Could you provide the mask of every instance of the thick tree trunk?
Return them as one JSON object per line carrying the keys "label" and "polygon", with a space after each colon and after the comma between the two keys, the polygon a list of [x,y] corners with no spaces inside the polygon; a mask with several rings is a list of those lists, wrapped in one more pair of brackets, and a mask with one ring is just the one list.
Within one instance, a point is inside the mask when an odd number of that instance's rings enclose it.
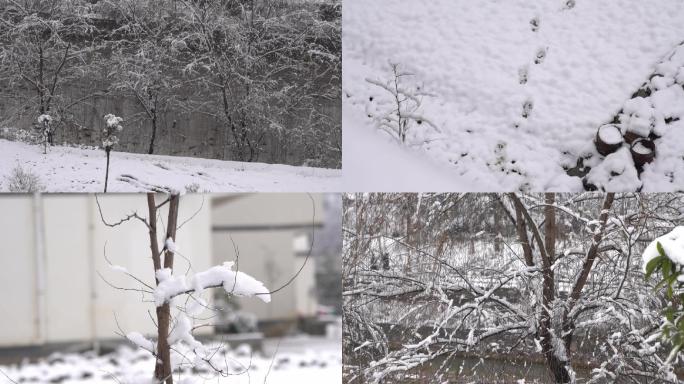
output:
{"label": "thick tree trunk", "polygon": [[[170,305],[167,303],[156,308],[158,333],[157,348],[157,359],[154,376],[158,383],[165,382],[168,384],[173,384],[173,379],[170,358],[170,348],[168,342],[168,337],[171,318],[170,313]],[[156,278],[156,271],[162,268],[161,257],[157,236],[156,218],[157,212],[155,197],[154,193],[148,193],[147,197],[148,201],[150,246]],[[172,238],[175,242],[179,202],[179,195],[172,195],[169,199],[169,206],[166,235],[165,239]],[[167,249],[164,249],[165,254],[163,268],[173,268],[174,254]]]}
{"label": "thick tree trunk", "polygon": [[558,336],[552,335],[553,323],[552,325],[553,308],[555,297],[555,275],[552,268],[555,258],[555,245],[557,234],[555,207],[555,193],[546,193],[545,197],[544,218],[544,244],[539,244],[546,249],[545,256],[542,256],[543,304],[539,334],[542,339],[542,351],[548,366],[553,376],[556,383],[569,383],[571,379],[567,369],[568,359],[565,355],[570,352],[566,350],[563,354],[558,354],[559,343],[553,343],[553,338]]}

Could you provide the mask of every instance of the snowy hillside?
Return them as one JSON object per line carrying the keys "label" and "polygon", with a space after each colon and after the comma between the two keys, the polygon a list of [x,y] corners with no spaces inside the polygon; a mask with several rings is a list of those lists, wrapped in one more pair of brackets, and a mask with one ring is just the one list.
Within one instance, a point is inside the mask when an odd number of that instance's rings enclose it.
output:
{"label": "snowy hillside", "polygon": [[[408,128],[405,144],[397,144],[408,159],[417,154],[452,168],[455,175],[467,175],[465,182],[460,176],[443,175],[463,185],[456,189],[482,190],[495,183],[497,189],[576,191],[592,187],[615,190],[671,191],[684,189],[684,142],[680,139],[684,126],[684,87],[684,49],[676,50],[684,39],[684,4],[679,0],[638,1],[628,0],[605,2],[574,0],[567,1],[485,0],[473,6],[467,1],[440,0],[422,1],[390,0],[375,1],[349,0],[345,2],[343,21],[344,64],[343,93],[345,121],[353,121],[360,136],[353,141],[345,140],[345,162],[348,152],[354,153],[357,162],[373,163],[378,153],[364,148],[374,131],[398,142],[380,129],[397,124],[395,92],[403,102],[401,117]],[[642,124],[656,147],[655,159],[638,174],[627,143],[620,142],[621,149],[606,157],[596,151],[594,140],[600,125],[616,122],[623,134]],[[352,190],[373,190],[366,180],[357,178]],[[408,169],[403,178],[423,176]],[[392,64],[398,65],[396,85]],[[421,190],[431,190],[431,184],[422,184]]]}
{"label": "snowy hillside", "polygon": [[[257,163],[248,163],[180,157],[112,152],[108,190],[113,192],[157,191],[202,192],[298,191],[317,192],[336,191],[340,189],[341,178],[338,170]],[[0,191],[9,191],[11,173],[17,166],[37,176],[44,192],[103,192],[106,158],[103,150],[81,149],[55,146],[46,154],[42,154],[42,147],[0,139]]]}

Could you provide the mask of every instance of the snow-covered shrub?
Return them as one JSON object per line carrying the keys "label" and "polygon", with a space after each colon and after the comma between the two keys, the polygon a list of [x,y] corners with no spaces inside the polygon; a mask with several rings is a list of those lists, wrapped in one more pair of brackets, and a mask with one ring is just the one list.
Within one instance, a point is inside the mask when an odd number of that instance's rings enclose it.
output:
{"label": "snow-covered shrub", "polygon": [[25,170],[18,164],[12,171],[10,175],[6,177],[8,185],[8,191],[16,193],[28,193],[39,192],[45,189],[38,176],[34,174],[29,170]]}
{"label": "snow-covered shrub", "polygon": [[29,144],[41,144],[42,140],[41,136],[33,132],[23,129],[17,129],[5,127],[0,130],[0,139],[5,139],[10,141],[14,141],[21,142]]}
{"label": "snow-covered shrub", "polygon": [[53,133],[54,133],[52,125],[53,118],[47,114],[42,114],[36,119],[39,125],[42,133],[42,140],[44,147],[44,155],[47,151],[47,147],[53,143]]}
{"label": "snow-covered shrub", "polygon": [[192,183],[187,185],[186,184],[185,189],[186,193],[199,193],[201,192],[201,188],[200,184],[196,183]]}
{"label": "snow-covered shrub", "polygon": [[414,75],[399,69],[399,64],[390,64],[392,72],[392,78],[388,81],[383,81],[371,79],[366,79],[367,82],[378,87],[388,93],[382,96],[390,96],[385,100],[376,100],[371,96],[368,102],[375,103],[378,107],[377,112],[368,112],[368,117],[374,120],[377,128],[383,130],[402,143],[406,143],[407,133],[417,126],[425,125],[437,130],[435,126],[420,113],[423,97],[429,95],[421,90],[421,86],[407,84],[405,79]]}
{"label": "snow-covered shrub", "polygon": [[121,124],[124,120],[120,117],[116,116],[112,114],[106,114],[104,118],[106,125],[103,131],[104,136],[102,141],[103,149],[105,150],[107,159],[104,192],[107,192],[107,187],[109,170],[110,158],[110,153],[114,145],[118,144],[119,140],[115,133],[122,131],[123,128]]}
{"label": "snow-covered shrub", "polygon": [[662,278],[656,286],[656,290],[664,290],[667,299],[668,305],[663,312],[664,317],[661,329],[662,336],[665,341],[673,346],[666,362],[673,362],[678,358],[678,354],[684,349],[684,226],[678,226],[667,234],[656,239],[648,246],[643,255],[645,273],[648,280],[655,272],[661,272]]}

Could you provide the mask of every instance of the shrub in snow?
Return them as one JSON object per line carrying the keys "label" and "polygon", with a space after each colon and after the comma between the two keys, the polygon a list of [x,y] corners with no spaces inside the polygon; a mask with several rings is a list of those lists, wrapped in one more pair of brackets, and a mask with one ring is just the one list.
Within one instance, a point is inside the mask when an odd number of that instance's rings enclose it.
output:
{"label": "shrub in snow", "polygon": [[53,133],[52,120],[53,120],[51,116],[47,114],[41,114],[37,120],[39,125],[42,133],[42,140],[44,147],[44,155],[47,151],[47,147],[53,143]]}
{"label": "shrub in snow", "polygon": [[40,181],[39,177],[28,170],[24,170],[19,164],[12,171],[10,175],[6,177],[8,184],[8,191],[16,193],[30,193],[43,191],[44,187]]}
{"label": "shrub in snow", "polygon": [[[410,86],[405,83],[404,79],[414,75],[407,72],[401,71],[398,64],[391,64],[392,74],[392,78],[386,82],[370,79],[366,79],[367,82],[380,88],[390,95],[388,102],[376,102],[381,107],[377,114],[371,113],[367,115],[374,120],[378,128],[388,133],[402,143],[406,143],[406,137],[409,130],[418,125],[428,125],[437,131],[437,127],[419,113],[422,103],[422,98],[428,94],[421,91],[420,86]],[[374,96],[369,98],[370,103],[375,101]]]}
{"label": "shrub in snow", "polygon": [[674,362],[678,357],[679,353],[684,349],[684,226],[678,226],[669,233],[654,240],[646,249],[643,254],[644,270],[648,280],[655,272],[661,272],[662,278],[656,286],[656,290],[664,289],[668,304],[663,313],[664,317],[661,329],[663,339],[672,345],[672,349],[667,359],[668,363]]}
{"label": "shrub in snow", "polygon": [[123,121],[123,119],[112,114],[108,114],[104,116],[106,125],[103,131],[104,137],[102,143],[104,149],[106,153],[107,162],[106,163],[106,172],[105,179],[104,192],[107,192],[108,177],[109,171],[110,157],[110,153],[112,149],[119,141],[115,133],[122,131],[123,128],[121,124]]}

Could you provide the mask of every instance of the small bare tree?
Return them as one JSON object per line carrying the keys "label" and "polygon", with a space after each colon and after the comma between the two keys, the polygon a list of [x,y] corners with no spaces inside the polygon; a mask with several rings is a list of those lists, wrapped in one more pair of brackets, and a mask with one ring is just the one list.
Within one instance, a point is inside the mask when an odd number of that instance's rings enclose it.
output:
{"label": "small bare tree", "polygon": [[52,126],[52,117],[47,114],[42,114],[37,119],[38,123],[41,128],[41,134],[43,146],[44,154],[47,154],[47,149],[52,142],[53,129]]}
{"label": "small bare tree", "polygon": [[[377,116],[371,113],[369,115],[375,122],[378,128],[388,133],[402,144],[406,143],[407,133],[416,126],[424,124],[437,130],[436,126],[418,112],[422,105],[423,98],[429,94],[421,90],[419,86],[411,86],[406,84],[405,78],[414,76],[414,74],[404,71],[399,68],[399,64],[390,63],[392,74],[392,78],[385,82],[373,79],[366,79],[367,82],[380,88],[388,93],[391,97],[391,107],[381,111]],[[371,96],[369,102],[376,102],[376,100]]]}
{"label": "small bare tree", "polygon": [[110,153],[114,146],[118,143],[119,140],[115,133],[122,131],[123,128],[121,124],[123,119],[112,114],[108,114],[104,116],[105,121],[104,136],[102,144],[106,154],[106,169],[104,187],[104,192],[107,192],[110,158]]}
{"label": "small bare tree", "polygon": [[[169,195],[160,202],[154,193],[147,193],[147,217],[140,215],[136,212],[130,214],[116,222],[110,222],[105,219],[99,201],[96,200],[102,222],[109,227],[115,227],[131,220],[141,221],[147,229],[150,243],[150,251],[155,282],[151,284],[146,283],[144,279],[132,275],[123,267],[112,264],[105,256],[113,270],[123,273],[139,284],[139,288],[126,288],[118,287],[105,280],[112,287],[141,293],[155,303],[157,337],[156,341],[149,339],[137,332],[125,332],[119,328],[120,335],[140,348],[149,352],[156,358],[154,377],[155,383],[173,384],[173,374],[187,367],[204,368],[222,377],[247,373],[248,367],[238,372],[231,371],[231,365],[225,362],[224,345],[208,347],[196,340],[192,333],[197,329],[212,324],[195,324],[204,310],[216,311],[221,309],[211,307],[201,296],[206,289],[221,288],[232,296],[256,297],[267,303],[271,302],[271,295],[283,289],[293,282],[305,266],[311,253],[309,253],[298,271],[280,287],[269,291],[262,282],[239,270],[233,270],[234,262],[228,262],[200,272],[194,271],[188,257],[181,255],[176,244],[176,233],[187,221],[179,224],[180,195]],[[174,274],[174,263],[176,254],[182,256],[188,263],[188,268],[184,273]],[[167,208],[165,228],[158,228],[163,206]],[[192,269],[195,274],[187,276]]]}

